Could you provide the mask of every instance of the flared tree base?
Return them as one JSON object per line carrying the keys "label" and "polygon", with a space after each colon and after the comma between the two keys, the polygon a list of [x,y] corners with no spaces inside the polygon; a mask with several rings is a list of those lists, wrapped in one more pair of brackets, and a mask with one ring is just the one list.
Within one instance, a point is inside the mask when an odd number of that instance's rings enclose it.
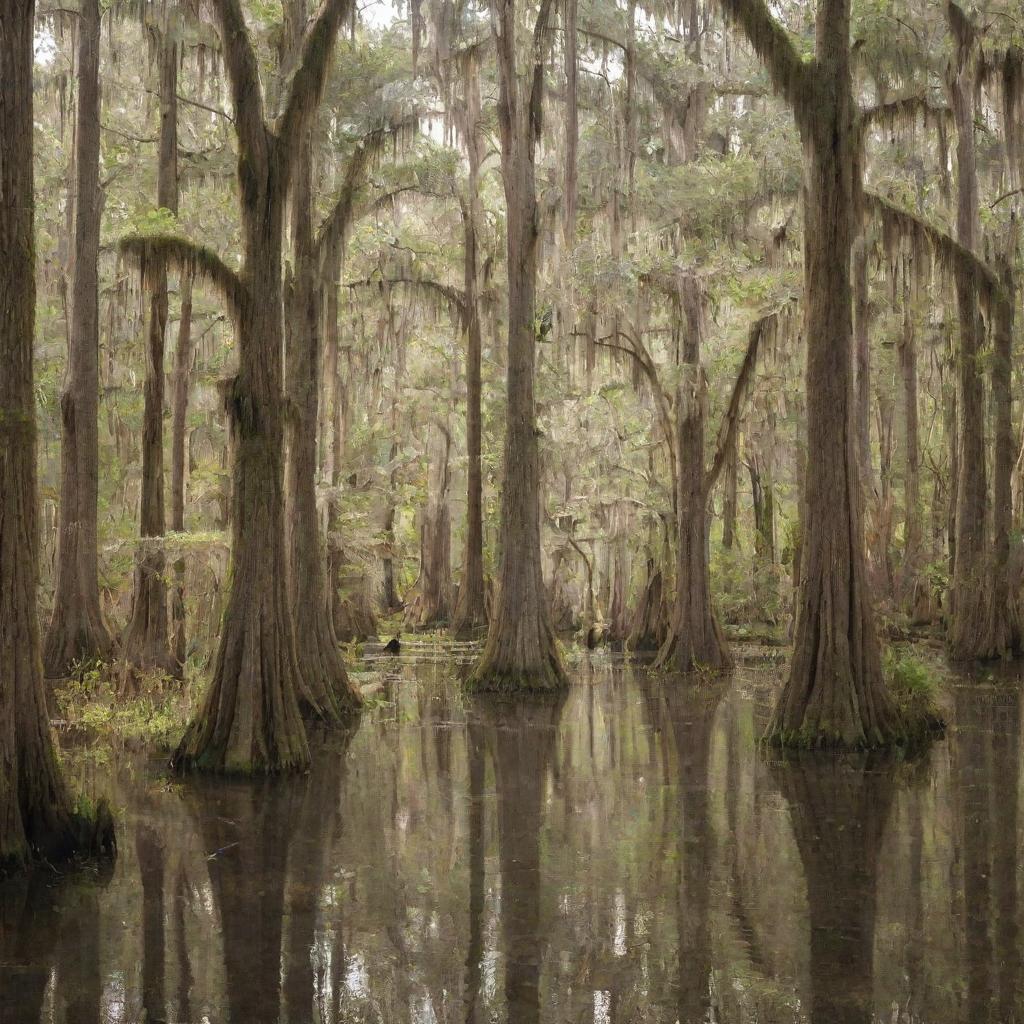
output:
{"label": "flared tree base", "polygon": [[310,763],[310,751],[298,701],[302,689],[293,631],[279,594],[268,594],[265,602],[235,586],[226,614],[213,677],[202,707],[189,724],[170,762],[172,770],[254,775],[306,770]]}
{"label": "flared tree base", "polygon": [[489,638],[480,661],[466,681],[466,689],[472,693],[491,693],[504,695],[557,693],[569,687],[569,680],[562,665],[554,638],[549,635],[543,645],[543,650],[538,646],[532,657],[510,655],[503,643],[493,637]]}
{"label": "flared tree base", "polygon": [[1014,657],[1022,654],[1022,632],[1017,603],[1009,597],[999,599],[989,581],[982,581],[975,585],[957,587],[953,600],[953,610],[946,636],[947,654],[952,662],[991,661]]}
{"label": "flared tree base", "polygon": [[350,680],[340,653],[326,608],[322,608],[304,622],[301,613],[296,616],[296,644],[302,685],[299,692],[299,703],[301,714],[335,725],[350,721],[361,709],[363,702],[361,693]]}
{"label": "flared tree base", "polygon": [[121,658],[134,675],[156,671],[173,677],[180,677],[181,667],[170,650],[167,628],[167,589],[163,579],[164,563],[162,557],[138,564],[135,571],[131,618],[125,631],[121,646]]}
{"label": "flared tree base", "polygon": [[653,666],[656,670],[689,674],[698,672],[721,673],[730,671],[733,667],[733,660],[724,634],[716,618],[710,609],[705,609],[695,628],[685,622],[676,621],[657,654]]}
{"label": "flared tree base", "polygon": [[77,666],[110,660],[114,652],[114,644],[98,610],[92,616],[76,610],[61,611],[55,608],[51,622],[45,634],[43,646],[43,661],[45,678],[53,680],[68,678],[73,674]]}

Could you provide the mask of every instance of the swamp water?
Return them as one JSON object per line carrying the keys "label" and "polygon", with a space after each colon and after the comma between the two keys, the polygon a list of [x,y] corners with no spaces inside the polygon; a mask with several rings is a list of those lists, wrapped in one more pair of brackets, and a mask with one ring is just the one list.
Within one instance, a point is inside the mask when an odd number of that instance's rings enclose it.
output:
{"label": "swamp water", "polygon": [[219,1024],[573,1022],[918,1022],[988,1024],[1021,1021],[1020,706],[1019,685],[966,683],[949,688],[950,730],[922,765],[779,763],[756,746],[782,667],[749,657],[726,685],[682,685],[602,655],[576,665],[572,689],[561,704],[505,705],[463,699],[445,649],[388,663],[382,697],[351,737],[320,740],[309,776],[259,783],[170,779],[160,763],[136,760],[93,771],[86,788],[111,795],[119,823],[119,857],[108,874],[44,875],[0,886],[0,1023],[175,1021]]}

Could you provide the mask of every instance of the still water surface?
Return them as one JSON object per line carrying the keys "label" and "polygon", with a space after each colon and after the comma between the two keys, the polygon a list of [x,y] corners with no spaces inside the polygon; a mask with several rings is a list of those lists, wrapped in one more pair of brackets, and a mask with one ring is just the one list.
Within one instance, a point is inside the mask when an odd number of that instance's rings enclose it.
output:
{"label": "still water surface", "polygon": [[351,1024],[717,1022],[910,1022],[1011,1024],[1022,1015],[1019,848],[1020,698],[1018,685],[972,683],[950,687],[951,729],[924,764],[778,764],[755,746],[782,669],[772,662],[748,659],[726,685],[682,684],[606,658],[582,662],[562,703],[506,706],[463,699],[443,651],[440,657],[403,660],[387,673],[386,703],[365,716],[354,736],[319,741],[314,771],[307,777],[259,783],[170,780],[159,763],[137,761],[97,770],[89,785],[111,795],[120,812],[120,856],[108,876],[43,877],[0,887],[0,1021],[6,1024],[168,1021],[244,1024]]}

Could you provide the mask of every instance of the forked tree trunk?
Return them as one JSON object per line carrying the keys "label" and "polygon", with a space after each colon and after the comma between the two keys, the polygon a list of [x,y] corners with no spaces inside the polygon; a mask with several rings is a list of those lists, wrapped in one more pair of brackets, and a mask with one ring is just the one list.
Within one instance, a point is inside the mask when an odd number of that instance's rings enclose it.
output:
{"label": "forked tree trunk", "polygon": [[484,579],[483,554],[481,370],[482,343],[478,291],[478,227],[482,221],[479,196],[479,173],[483,155],[478,67],[475,58],[469,58],[465,72],[466,108],[465,140],[469,156],[468,197],[462,202],[462,218],[464,238],[464,271],[467,397],[466,420],[467,446],[467,503],[463,565],[456,606],[452,619],[452,633],[457,636],[464,636],[487,624],[486,597]]}
{"label": "forked tree trunk", "polygon": [[[957,355],[958,473],[956,497],[956,537],[947,643],[950,656],[958,660],[998,655],[989,626],[991,597],[987,570],[988,538],[988,507],[984,426],[985,412],[983,368],[981,364],[984,330],[978,298],[978,281],[960,268],[955,273],[955,289],[961,339]],[[974,136],[976,107],[976,55],[971,51],[951,72],[950,99],[957,135],[957,241],[965,248],[975,252],[979,232],[978,185]],[[951,9],[950,14],[954,35],[959,24]],[[967,42],[968,49],[974,51],[973,43]]]}
{"label": "forked tree trunk", "polygon": [[271,130],[265,119],[256,58],[239,4],[232,0],[214,0],[234,103],[239,156],[238,175],[244,268],[237,275],[211,251],[174,237],[129,237],[121,245],[146,267],[172,262],[201,272],[222,290],[236,321],[240,367],[224,393],[232,432],[233,463],[231,588],[223,618],[213,676],[200,710],[190,722],[171,762],[173,769],[233,772],[264,772],[305,768],[311,759],[299,708],[299,699],[323,713],[315,694],[302,676],[297,655],[292,611],[288,600],[283,477],[284,436],[282,267],[283,217],[289,181],[318,102],[337,30],[347,7],[346,0],[326,0],[303,42],[300,62],[290,78],[282,112]]}
{"label": "forked tree trunk", "polygon": [[676,593],[669,634],[658,655],[656,666],[683,672],[705,669],[718,671],[731,668],[732,660],[723,634],[712,609],[708,552],[709,532],[705,462],[705,423],[707,404],[707,381],[701,361],[701,346],[706,330],[706,294],[702,282],[691,273],[681,279],[679,292],[681,311],[685,320],[682,368],[676,401],[678,474],[677,497]]}
{"label": "forked tree trunk", "polygon": [[292,211],[294,270],[288,296],[288,329],[286,333],[286,388],[289,412],[288,453],[286,476],[287,502],[288,575],[287,582],[295,624],[296,649],[304,687],[300,698],[307,713],[336,721],[358,709],[362,697],[348,678],[333,627],[326,590],[324,547],[321,542],[316,496],[318,406],[321,380],[321,316],[312,223],[312,166],[311,139],[303,139],[294,172]]}
{"label": "forked tree trunk", "polygon": [[[168,312],[168,293],[166,268],[155,270],[151,284],[143,421],[140,526],[141,541],[135,566],[131,616],[123,640],[123,657],[136,670],[159,670],[170,673],[179,672],[182,664],[172,657],[168,644],[167,588],[164,580],[165,560],[163,541],[165,525],[163,461],[164,372],[164,351]],[[159,32],[160,118],[157,206],[178,215],[177,116],[178,46],[165,29]]]}
{"label": "forked tree trunk", "polygon": [[64,677],[76,662],[109,657],[113,645],[100,608],[98,569],[98,339],[98,269],[101,197],[99,181],[100,128],[99,56],[100,40],[100,0],[84,0],[80,8],[78,38],[78,99],[75,136],[74,240],[68,374],[61,398],[62,437],[61,456],[60,521],[54,604],[44,643],[44,669],[49,678]]}
{"label": "forked tree trunk", "polygon": [[905,733],[902,719],[885,685],[867,586],[862,524],[862,504],[852,403],[852,301],[850,272],[855,196],[860,184],[854,134],[855,109],[850,85],[850,0],[820,0],[817,11],[816,58],[797,100],[797,114],[805,146],[805,318],[807,345],[807,450],[803,528],[793,656],[789,676],[768,728],[768,739],[780,744],[859,747],[895,742]]}
{"label": "forked tree trunk", "polygon": [[35,278],[33,166],[33,105],[34,3],[30,0],[13,0],[5,8],[0,39],[0,238],[0,398],[0,872],[26,864],[30,859],[61,860],[77,852],[90,853],[113,847],[113,827],[104,805],[96,822],[86,822],[74,813],[58,762],[46,710],[36,603],[39,550],[34,370]]}
{"label": "forked tree trunk", "polygon": [[[185,450],[191,365],[193,356],[192,319],[192,273],[188,269],[179,275],[181,297],[179,326],[175,354],[172,386],[171,514],[171,530],[180,534],[184,532]],[[174,564],[174,589],[172,599],[172,621],[173,627],[172,652],[179,671],[184,672],[187,649],[184,578],[186,565],[184,558],[177,558]]]}
{"label": "forked tree trunk", "polygon": [[501,159],[507,214],[508,324],[507,412],[500,532],[498,591],[485,649],[468,683],[472,689],[505,691],[556,690],[567,684],[551,626],[542,577],[540,523],[540,473],[534,392],[536,352],[535,301],[539,220],[535,186],[535,148],[541,131],[544,55],[551,0],[542,0],[533,38],[534,62],[527,77],[517,68],[515,0],[499,0],[491,13],[498,54],[500,90],[498,111],[501,140]]}

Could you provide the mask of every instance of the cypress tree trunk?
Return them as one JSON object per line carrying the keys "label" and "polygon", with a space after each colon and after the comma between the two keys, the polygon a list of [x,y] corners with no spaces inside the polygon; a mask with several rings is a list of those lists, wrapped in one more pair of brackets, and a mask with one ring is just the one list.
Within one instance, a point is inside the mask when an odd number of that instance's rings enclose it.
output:
{"label": "cypress tree trunk", "polygon": [[[184,519],[185,447],[191,364],[193,355],[193,341],[191,328],[192,308],[192,274],[189,269],[180,274],[181,303],[179,328],[175,353],[172,387],[171,515],[171,530],[180,534],[184,531]],[[186,658],[185,597],[184,586],[185,560],[179,557],[174,563],[174,591],[172,601],[173,638],[172,643],[173,656],[179,671],[183,672]]]}
{"label": "cypress tree trunk", "polygon": [[464,636],[487,624],[486,600],[483,565],[482,452],[482,395],[481,364],[482,346],[478,291],[478,227],[482,220],[479,196],[479,173],[483,155],[479,83],[479,73],[475,58],[471,58],[465,74],[466,104],[465,134],[469,160],[468,197],[462,203],[462,218],[464,237],[464,269],[467,401],[466,418],[467,446],[467,500],[465,545],[461,580],[455,609],[452,619],[452,633],[457,636]]}
{"label": "cypress tree trunk", "polygon": [[37,611],[38,549],[35,397],[33,363],[36,288],[35,277],[33,166],[33,67],[34,3],[30,0],[12,0],[5,8],[0,36],[0,235],[0,394],[0,873],[38,857],[55,862],[78,851],[88,853],[113,848],[113,826],[104,804],[94,824],[73,815],[51,735],[44,692]]}
{"label": "cypress tree trunk", "polygon": [[533,38],[534,61],[530,77],[524,81],[517,66],[515,39],[515,0],[499,0],[491,14],[498,52],[500,91],[498,111],[501,140],[501,159],[507,214],[508,334],[507,405],[500,535],[500,560],[497,598],[483,655],[467,684],[473,689],[506,691],[555,690],[568,684],[554,638],[542,578],[540,530],[540,472],[534,396],[536,350],[535,299],[539,221],[535,185],[535,150],[541,127],[545,36],[551,1],[542,0]]}
{"label": "cypress tree trunk", "polygon": [[99,50],[100,46],[100,0],[84,0],[80,7],[78,42],[78,98],[75,135],[74,239],[68,373],[61,397],[62,424],[60,521],[54,604],[44,643],[44,669],[49,678],[63,678],[77,661],[106,658],[112,653],[112,642],[101,612],[98,573],[98,340],[98,265],[101,201],[99,178],[100,128]]}
{"label": "cypress tree trunk", "polygon": [[677,512],[676,597],[669,634],[658,655],[656,666],[686,672],[702,669],[721,670],[731,667],[732,663],[723,634],[712,610],[709,573],[707,494],[704,451],[707,396],[707,382],[700,359],[701,343],[706,332],[706,295],[703,285],[696,276],[687,273],[680,281],[679,296],[686,327],[683,349],[682,372],[677,392]]}
{"label": "cypress tree trunk", "polygon": [[738,497],[737,465],[738,461],[737,452],[737,441],[730,448],[724,468],[723,523],[722,545],[727,550],[732,550],[734,546],[739,547],[737,535]]}
{"label": "cypress tree trunk", "polygon": [[854,135],[854,112],[850,68],[850,0],[820,0],[817,12],[816,59],[806,104],[798,115],[807,155],[805,206],[805,317],[807,344],[807,450],[803,528],[793,656],[788,679],[769,724],[768,738],[776,743],[855,747],[890,742],[902,736],[904,725],[883,681],[880,653],[867,588],[862,526],[862,505],[852,401],[852,343],[850,262],[855,196],[860,187]]}
{"label": "cypress tree trunk", "polygon": [[420,573],[416,596],[407,608],[406,623],[414,628],[431,628],[445,623],[450,619],[451,599],[451,525],[448,498],[450,486],[450,459],[451,437],[446,425],[434,422],[429,429],[430,439],[428,443],[429,461],[427,503],[421,514],[421,529]]}
{"label": "cypress tree trunk", "polygon": [[224,390],[233,447],[231,588],[224,613],[213,675],[201,708],[190,722],[171,760],[172,768],[233,772],[265,772],[307,767],[310,757],[298,699],[316,708],[316,696],[303,679],[297,655],[292,611],[288,599],[284,512],[284,436],[282,262],[284,206],[297,154],[309,131],[322,88],[336,33],[348,6],[347,0],[327,0],[303,39],[300,62],[290,78],[282,112],[271,129],[265,121],[257,61],[238,0],[214,0],[235,110],[243,258],[243,270],[236,274],[209,250],[170,236],[123,238],[121,247],[147,267],[169,261],[199,271],[222,290],[235,320],[239,342],[239,372]]}
{"label": "cypress tree trunk", "polygon": [[[181,663],[172,657],[168,644],[167,590],[164,580],[165,558],[163,547],[165,523],[163,472],[164,353],[168,308],[167,270],[161,267],[155,270],[151,284],[142,444],[142,470],[140,524],[141,543],[135,567],[131,617],[123,639],[123,656],[129,665],[140,670],[158,669],[167,672],[180,671]],[[160,99],[160,123],[157,206],[178,215],[177,118],[178,47],[174,40],[162,30],[159,45]]]}
{"label": "cypress tree trunk", "polygon": [[[983,367],[980,360],[985,335],[978,300],[978,281],[961,268],[955,272],[955,289],[960,331],[957,356],[958,466],[955,552],[947,643],[950,656],[956,659],[998,656],[989,627],[989,583],[987,570],[988,512],[984,426],[985,412]],[[952,70],[949,86],[951,107],[957,131],[957,241],[967,249],[975,252],[979,234],[978,189],[974,129],[976,98],[976,58],[970,52],[964,58],[958,53],[958,66]],[[959,41],[966,30],[952,4],[949,14],[954,35]],[[958,50],[973,49],[968,39]]]}
{"label": "cypress tree trunk", "polygon": [[287,390],[289,414],[289,446],[286,478],[288,515],[288,589],[294,616],[304,711],[335,721],[357,709],[362,698],[348,677],[338,647],[329,610],[316,498],[317,438],[321,365],[321,316],[312,223],[312,166],[311,139],[303,139],[294,174],[292,208],[294,271],[288,296],[287,365]]}
{"label": "cypress tree trunk", "polygon": [[923,577],[924,542],[920,492],[920,456],[917,353],[916,334],[913,316],[910,258],[906,253],[903,260],[903,330],[898,352],[903,394],[904,438],[904,501],[905,509],[904,532],[904,555],[901,573],[902,604],[914,622],[923,622],[931,619],[931,602],[927,582]]}

